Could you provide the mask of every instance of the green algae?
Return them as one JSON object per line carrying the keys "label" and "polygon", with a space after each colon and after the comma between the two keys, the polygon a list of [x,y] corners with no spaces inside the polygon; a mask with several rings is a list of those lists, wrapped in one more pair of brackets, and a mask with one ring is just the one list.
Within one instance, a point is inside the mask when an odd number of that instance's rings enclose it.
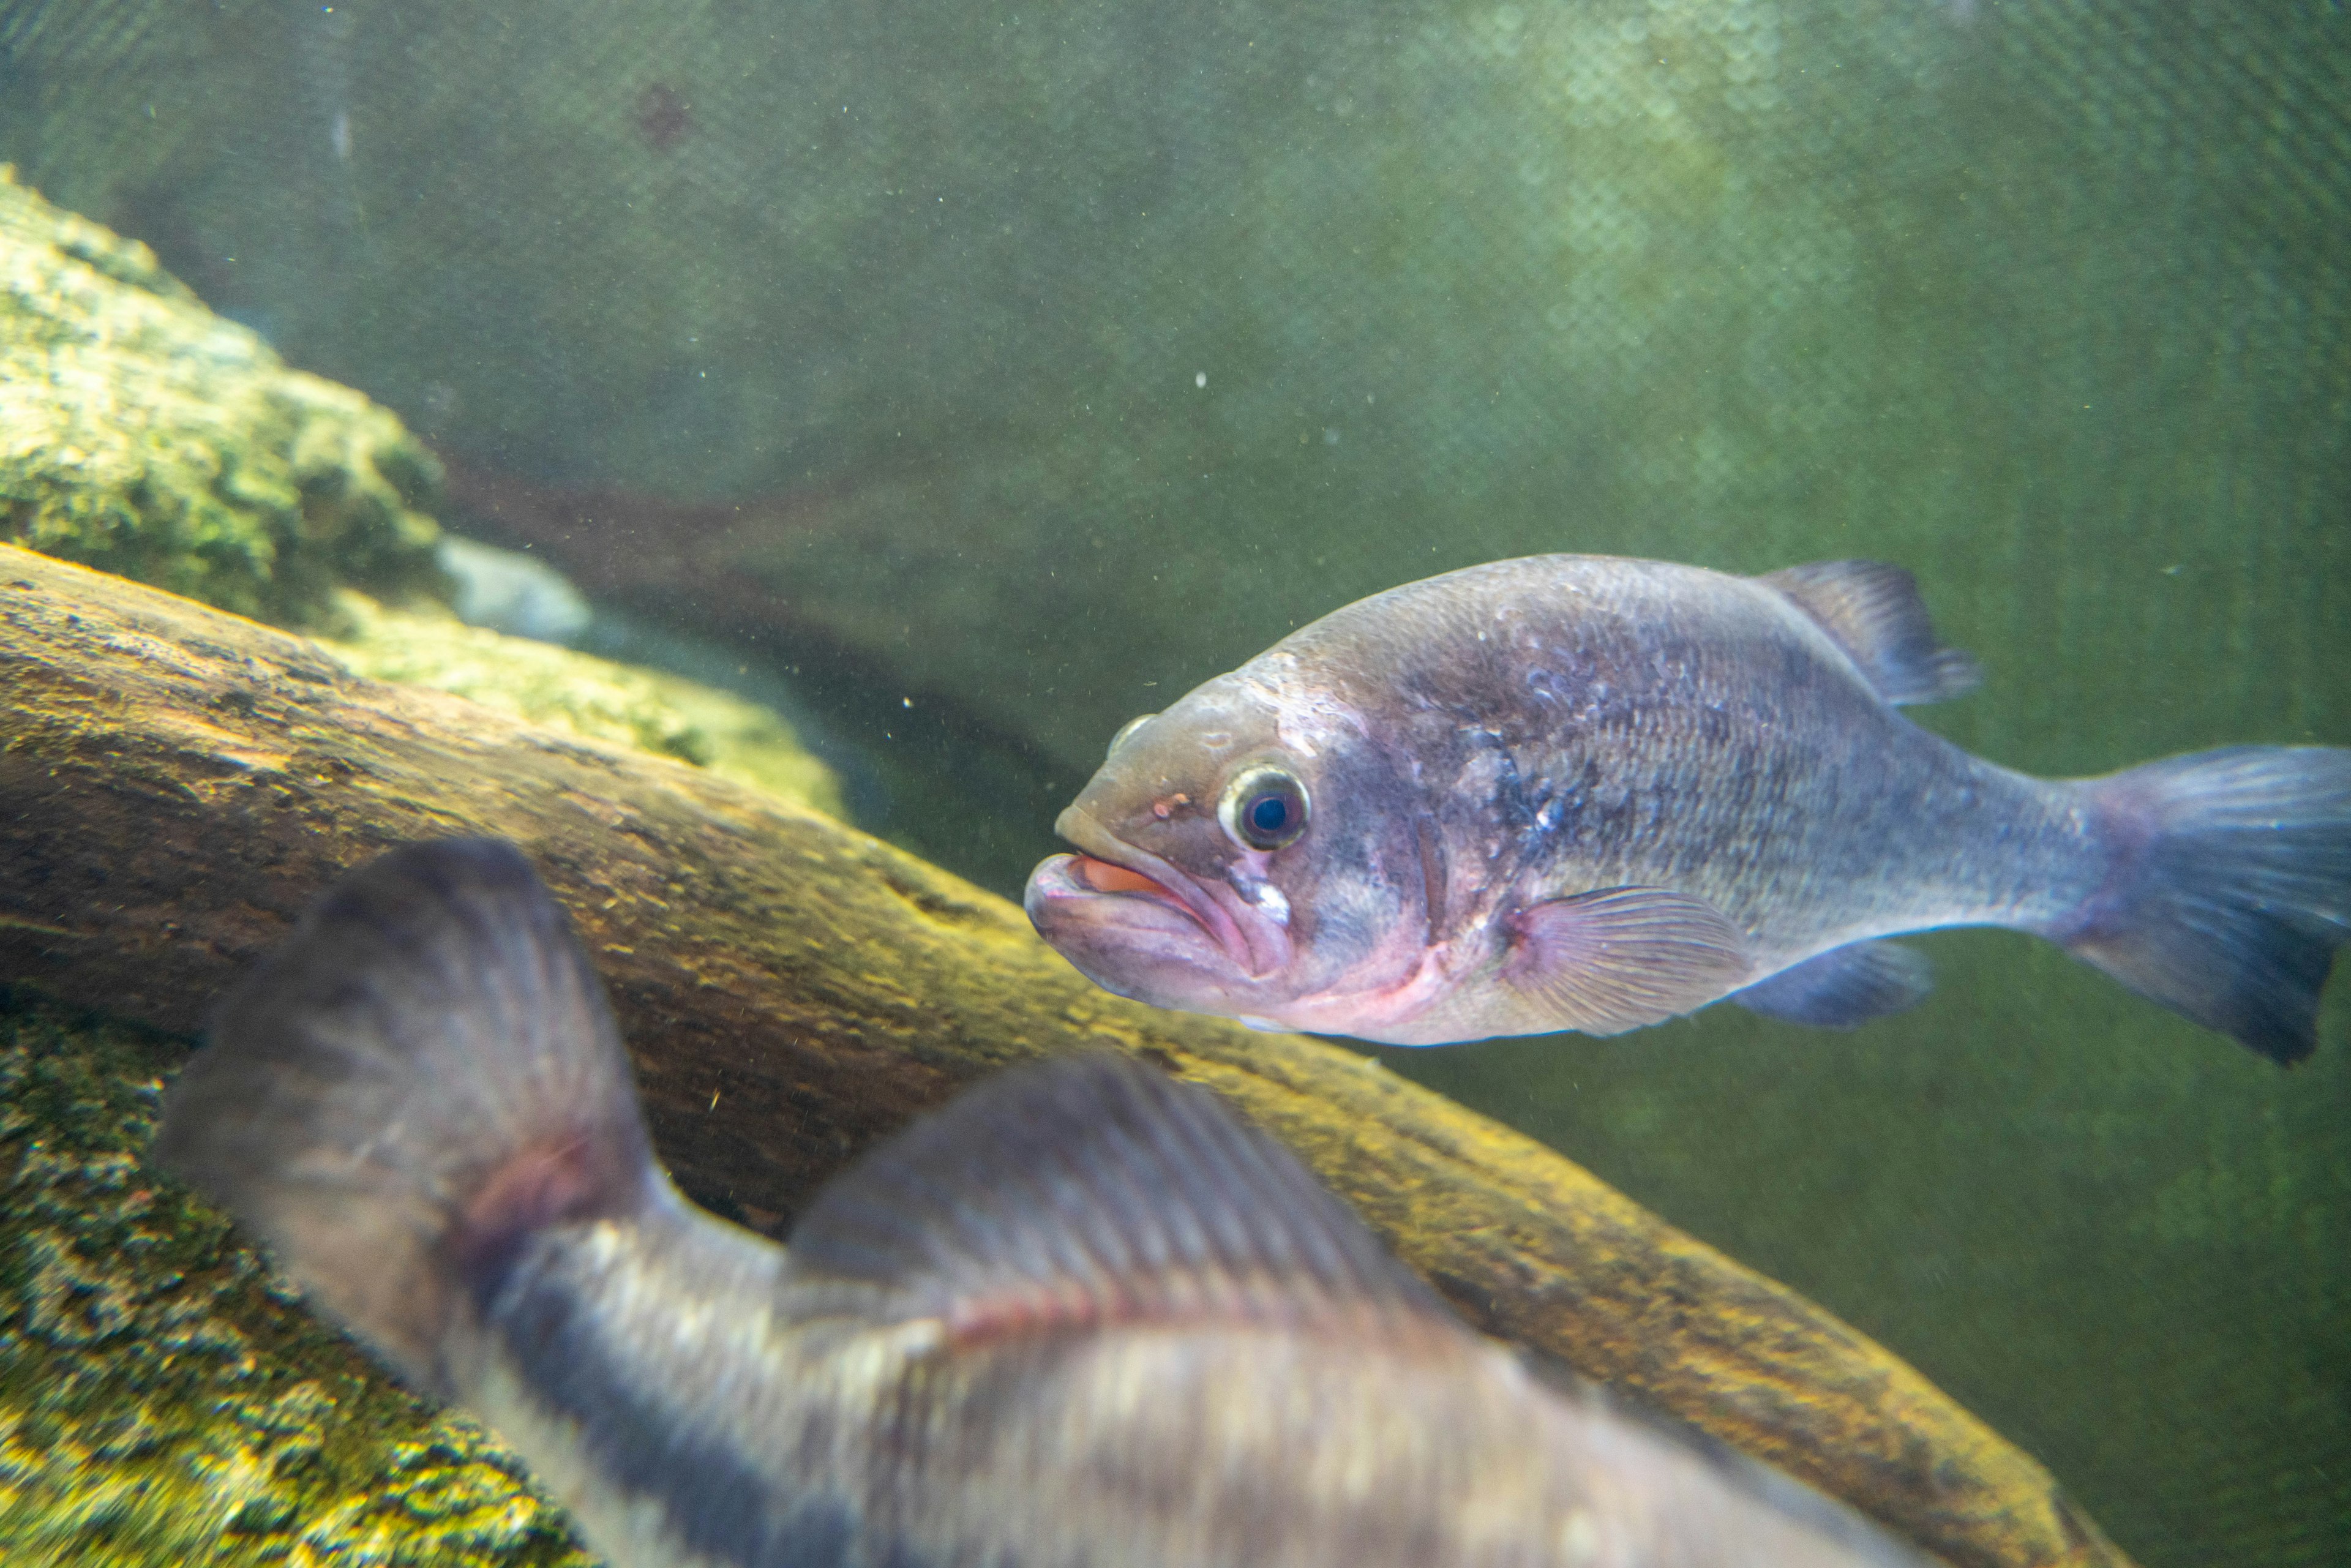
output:
{"label": "green algae", "polygon": [[336,627],[325,644],[355,674],[445,691],[530,723],[585,738],[669,757],[838,818],[847,817],[839,784],[831,770],[804,748],[792,727],[773,710],[685,679],[461,623],[438,607],[396,608],[347,591],[335,601]]}
{"label": "green algae", "polygon": [[212,314],[141,245],[47,204],[0,165],[0,538],[153,584],[244,614],[288,625],[316,624],[329,611],[332,590],[347,582],[401,596],[438,591],[437,526],[423,510],[439,486],[439,465],[391,413],[349,388],[288,368],[254,332]]}
{"label": "green algae", "polygon": [[187,1051],[183,1041],[79,1016],[19,990],[0,992],[0,1562],[45,1564],[470,1564],[540,1568],[590,1564],[556,1508],[530,1490],[519,1462],[475,1425],[412,1397],[298,1306],[289,1286],[233,1236],[228,1218],[141,1164],[164,1082]]}

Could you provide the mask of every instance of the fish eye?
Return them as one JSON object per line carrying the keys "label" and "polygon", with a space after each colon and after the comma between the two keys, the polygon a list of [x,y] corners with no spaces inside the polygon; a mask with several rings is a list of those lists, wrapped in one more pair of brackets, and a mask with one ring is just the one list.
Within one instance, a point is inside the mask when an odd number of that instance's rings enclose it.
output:
{"label": "fish eye", "polygon": [[1294,774],[1278,766],[1261,765],[1244,769],[1228,785],[1220,803],[1218,817],[1227,832],[1238,842],[1261,851],[1276,851],[1296,841],[1307,828],[1310,811],[1309,799],[1303,784]]}
{"label": "fish eye", "polygon": [[1143,726],[1157,715],[1147,713],[1136,716],[1124,723],[1114,734],[1106,750],[1106,756],[1114,755],[1124,743]]}

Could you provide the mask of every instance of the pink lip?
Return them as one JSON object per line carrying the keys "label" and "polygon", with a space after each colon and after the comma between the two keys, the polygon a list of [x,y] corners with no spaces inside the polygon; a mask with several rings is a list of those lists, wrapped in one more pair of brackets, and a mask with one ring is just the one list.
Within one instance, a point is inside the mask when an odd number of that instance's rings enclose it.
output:
{"label": "pink lip", "polygon": [[1055,825],[1058,833],[1085,852],[1068,857],[1065,872],[1072,882],[1092,892],[1110,895],[1144,898],[1182,911],[1200,925],[1207,936],[1246,970],[1256,971],[1251,947],[1234,919],[1190,877],[1161,859],[1123,842],[1074,806],[1063,811]]}

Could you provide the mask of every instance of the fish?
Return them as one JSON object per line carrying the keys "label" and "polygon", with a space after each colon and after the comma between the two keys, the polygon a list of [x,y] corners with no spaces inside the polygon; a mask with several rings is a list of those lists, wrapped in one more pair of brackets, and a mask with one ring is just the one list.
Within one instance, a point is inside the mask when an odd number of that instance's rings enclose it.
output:
{"label": "fish", "polygon": [[1911,721],[1900,708],[1963,695],[1980,680],[1975,659],[1940,643],[1911,573],[1877,561],[1825,560],[1748,578],[1687,565],[1589,555],[1550,555],[1487,563],[1402,586],[1339,609],[1115,734],[1103,764],[1055,822],[1075,852],[1047,857],[1030,875],[1024,905],[1040,936],[1101,988],[1163,1008],[1407,1047],[1571,1030],[1614,1036],[1729,999],[1768,1017],[1848,1028],[1914,1005],[1932,988],[1928,961],[1898,935],[1955,925],[2008,926],[2046,938],[2151,999],[2282,1064],[2312,1053],[2322,988],[2351,927],[2351,749],[2243,746],[2179,756],[2097,778],[2044,780],[1982,760]]}
{"label": "fish", "polygon": [[1234,1568],[1925,1567],[1938,1560],[1762,1463],[1674,1431],[1470,1330],[1284,1149],[1205,1091],[1133,1057],[1074,1054],[988,1077],[868,1154],[816,1194],[782,1246],[693,1207],[655,1162],[616,1023],[590,959],[524,854],[496,840],[408,844],[344,876],[282,947],[219,1002],[207,1039],[169,1089],[153,1155],[261,1238],[310,1301],[418,1391],[469,1408],[515,1448],[614,1568]]}

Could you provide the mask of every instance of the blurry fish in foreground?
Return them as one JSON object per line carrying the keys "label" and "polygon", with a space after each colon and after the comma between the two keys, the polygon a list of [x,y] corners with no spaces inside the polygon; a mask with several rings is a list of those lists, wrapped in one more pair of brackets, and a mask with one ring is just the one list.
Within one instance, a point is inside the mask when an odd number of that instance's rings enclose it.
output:
{"label": "blurry fish in foreground", "polygon": [[1117,1058],[1071,1059],[994,1079],[881,1149],[820,1195],[785,1249],[690,1207],[653,1165],[613,1021],[590,964],[527,862],[508,845],[459,841],[399,850],[343,881],[275,957],[232,993],[170,1096],[158,1155],[260,1232],[313,1297],[419,1387],[476,1410],[525,1456],[614,1564],[1311,1565],[1409,1568],[1459,1564],[1922,1564],[1929,1561],[1837,1505],[1752,1462],[1672,1439],[1607,1406],[1535,1380],[1513,1354],[1468,1331],[1288,1155],[1201,1092]]}
{"label": "blurry fish in foreground", "polygon": [[1730,998],[1761,1013],[1820,1026],[1849,1026],[1916,1002],[1930,985],[1924,959],[1882,936],[1943,925],[2000,925],[2046,936],[2152,999],[2283,1063],[2308,1055],[2332,955],[2351,935],[2351,749],[2248,747],[2183,756],[2095,779],[2040,780],[1981,761],[1903,718],[1895,706],[1959,696],[1977,683],[1974,661],[1938,645],[1908,572],[1865,561],[1816,562],[1753,579],[1633,559],[1550,556],[1491,563],[1405,586],[1340,609],[1117,735],[1106,762],[1056,825],[1082,853],[1050,857],[1033,872],[1025,903],[1040,934],[1104,988],[1160,1006],[1411,1046],[1566,1030],[1616,1034]]}

